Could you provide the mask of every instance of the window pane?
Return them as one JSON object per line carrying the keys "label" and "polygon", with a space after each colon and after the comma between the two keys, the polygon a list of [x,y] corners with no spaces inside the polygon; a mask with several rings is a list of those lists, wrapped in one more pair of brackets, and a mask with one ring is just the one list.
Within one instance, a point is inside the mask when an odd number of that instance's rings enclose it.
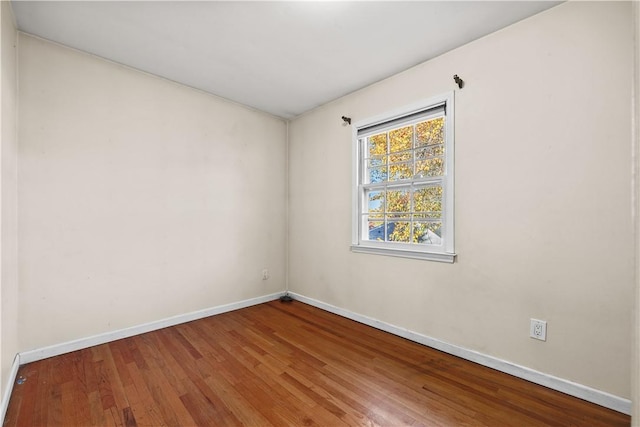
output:
{"label": "window pane", "polygon": [[389,181],[395,181],[399,180],[412,178],[413,174],[413,165],[410,163],[402,163],[390,165],[389,170]]}
{"label": "window pane", "polygon": [[369,168],[374,167],[379,167],[385,165],[386,165],[386,161],[387,157],[385,156],[377,156],[368,160],[368,166]]}
{"label": "window pane", "polygon": [[428,220],[439,219],[442,217],[442,213],[437,211],[422,211],[424,212],[419,212],[414,214],[414,219],[419,220]]}
{"label": "window pane", "polygon": [[388,237],[388,241],[403,242],[410,242],[411,228],[411,223],[407,221],[408,222],[389,222],[388,232],[389,231]]}
{"label": "window pane", "polygon": [[385,241],[385,236],[384,221],[368,221],[368,239],[375,241]]}
{"label": "window pane", "polygon": [[442,223],[438,221],[439,222],[421,222],[417,221],[413,223],[413,242],[416,243],[424,244],[441,245],[442,243],[441,233]]}
{"label": "window pane", "polygon": [[406,152],[402,152],[394,154],[389,155],[390,163],[406,162],[410,162],[412,159],[413,155],[413,151],[410,151]]}
{"label": "window pane", "polygon": [[443,158],[433,158],[427,160],[417,161],[415,166],[416,170],[415,177],[423,177],[440,176],[444,174],[444,165]]}
{"label": "window pane", "polygon": [[430,186],[416,189],[413,194],[413,198],[415,218],[427,219],[430,218],[440,218],[442,213],[442,186]]}
{"label": "window pane", "polygon": [[410,221],[411,219],[411,213],[407,212],[405,213],[401,213],[387,214],[387,220],[396,222],[399,221]]}
{"label": "window pane", "polygon": [[392,213],[410,213],[410,196],[408,190],[387,190],[387,212]]}
{"label": "window pane", "polygon": [[379,168],[372,168],[368,170],[368,182],[371,183],[375,183],[382,182],[387,180],[387,169],[386,167],[383,167]]}
{"label": "window pane", "polygon": [[425,148],[417,149],[415,155],[417,160],[424,160],[428,158],[436,157],[444,155],[444,145],[432,145],[434,146],[429,146]]}
{"label": "window pane", "polygon": [[420,146],[438,144],[444,144],[444,117],[440,117],[435,119],[430,120],[416,124],[416,146]]}
{"label": "window pane", "polygon": [[387,134],[383,133],[377,135],[371,136],[367,138],[368,144],[368,153],[369,153],[368,157],[373,157],[377,155],[385,155],[387,152],[387,142],[386,138]]}
{"label": "window pane", "polygon": [[380,219],[384,219],[383,215],[384,213],[384,192],[380,191],[372,191],[368,193],[368,208],[369,218],[373,219],[374,218]]}
{"label": "window pane", "polygon": [[409,126],[397,129],[396,129],[389,132],[389,148],[391,153],[401,151],[408,150],[412,149],[413,131],[413,126]]}

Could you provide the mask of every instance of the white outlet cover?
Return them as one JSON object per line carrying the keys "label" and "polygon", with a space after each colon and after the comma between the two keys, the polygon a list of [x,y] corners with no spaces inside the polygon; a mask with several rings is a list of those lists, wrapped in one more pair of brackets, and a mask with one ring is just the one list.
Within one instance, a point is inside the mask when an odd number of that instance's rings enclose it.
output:
{"label": "white outlet cover", "polygon": [[531,318],[530,321],[530,337],[539,340],[546,341],[546,335],[547,325],[546,321]]}

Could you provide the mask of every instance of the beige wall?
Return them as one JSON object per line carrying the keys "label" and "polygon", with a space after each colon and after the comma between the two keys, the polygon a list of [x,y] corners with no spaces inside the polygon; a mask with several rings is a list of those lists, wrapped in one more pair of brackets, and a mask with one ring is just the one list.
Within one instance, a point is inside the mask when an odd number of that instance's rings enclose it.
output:
{"label": "beige wall", "polygon": [[16,29],[10,3],[3,0],[0,5],[1,39],[0,51],[1,71],[0,96],[1,100],[0,125],[0,238],[0,335],[0,365],[1,369],[0,382],[0,397],[4,391],[11,365],[18,350],[18,279],[17,256],[17,150],[16,117],[17,86],[16,77]]}
{"label": "beige wall", "polygon": [[[451,343],[626,398],[631,398],[631,345],[634,278],[633,223],[629,206],[632,194],[630,165],[632,24],[630,3],[568,2],[294,119],[290,127],[290,287],[294,292]],[[454,89],[453,74],[458,74],[467,82],[463,90],[456,90],[456,264],[451,264],[351,253],[351,128],[342,126],[341,115],[350,116],[356,122]],[[548,321],[548,341],[540,342],[527,337],[531,317]]]}
{"label": "beige wall", "polygon": [[[28,350],[211,307],[284,290],[285,206],[285,154],[286,124],[279,119],[155,77],[20,33],[19,66],[19,170],[20,350]],[[270,269],[271,279],[262,281],[262,268]]]}

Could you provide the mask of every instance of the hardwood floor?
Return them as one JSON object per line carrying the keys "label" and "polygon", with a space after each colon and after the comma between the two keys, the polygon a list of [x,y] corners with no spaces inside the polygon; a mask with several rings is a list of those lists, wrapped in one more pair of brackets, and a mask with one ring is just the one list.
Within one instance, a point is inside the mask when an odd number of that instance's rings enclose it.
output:
{"label": "hardwood floor", "polygon": [[316,426],[367,425],[393,426],[416,425],[439,426],[630,426],[630,417],[408,341],[298,302],[286,303],[274,301],[36,362],[21,367],[18,374],[27,380],[15,385],[4,426],[211,426],[234,425],[258,426],[277,425]]}

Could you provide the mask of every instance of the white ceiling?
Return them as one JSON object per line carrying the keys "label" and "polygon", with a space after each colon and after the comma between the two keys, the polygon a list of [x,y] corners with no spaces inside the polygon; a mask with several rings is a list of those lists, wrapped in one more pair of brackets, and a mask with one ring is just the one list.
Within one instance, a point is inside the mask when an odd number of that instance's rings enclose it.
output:
{"label": "white ceiling", "polygon": [[550,1],[520,1],[338,2],[303,2],[139,1],[14,1],[12,5],[20,30],[226,98],[287,119],[387,77],[558,4]]}

